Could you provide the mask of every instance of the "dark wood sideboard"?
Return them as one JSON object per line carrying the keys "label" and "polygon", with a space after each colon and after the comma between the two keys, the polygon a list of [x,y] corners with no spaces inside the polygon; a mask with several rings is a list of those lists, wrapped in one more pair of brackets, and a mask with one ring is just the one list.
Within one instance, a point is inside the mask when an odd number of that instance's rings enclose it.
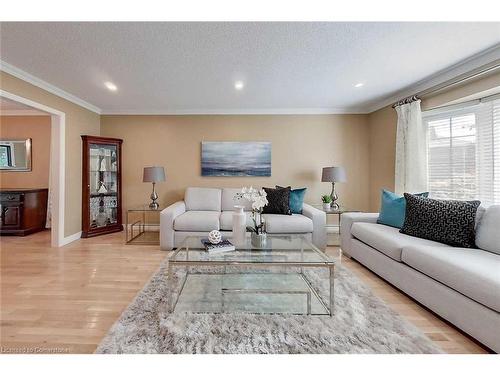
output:
{"label": "dark wood sideboard", "polygon": [[48,188],[42,189],[0,189],[0,235],[13,235],[24,236],[45,229],[47,210]]}

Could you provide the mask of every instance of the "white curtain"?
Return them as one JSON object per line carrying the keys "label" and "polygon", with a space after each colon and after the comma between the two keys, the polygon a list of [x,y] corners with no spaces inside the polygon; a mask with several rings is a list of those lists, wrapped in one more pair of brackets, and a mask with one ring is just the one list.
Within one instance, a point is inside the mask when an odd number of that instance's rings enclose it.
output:
{"label": "white curtain", "polygon": [[395,193],[402,194],[405,192],[414,193],[427,191],[427,132],[423,123],[420,102],[420,100],[416,100],[409,103],[398,105],[396,108],[398,118],[397,127],[396,149],[395,172]]}

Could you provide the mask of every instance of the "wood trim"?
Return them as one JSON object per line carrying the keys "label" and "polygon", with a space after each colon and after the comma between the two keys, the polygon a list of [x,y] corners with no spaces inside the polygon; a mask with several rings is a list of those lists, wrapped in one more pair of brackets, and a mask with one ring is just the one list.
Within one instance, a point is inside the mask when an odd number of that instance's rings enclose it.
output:
{"label": "wood trim", "polygon": [[102,227],[94,229],[90,229],[87,231],[83,231],[82,229],[81,238],[89,238],[102,235],[118,232],[123,231],[123,226],[124,225],[121,224],[117,225],[109,225],[111,226]]}
{"label": "wood trim", "polygon": [[89,143],[106,144],[115,143],[119,143],[120,145],[124,142],[123,141],[122,139],[108,137],[94,136],[86,135],[82,135],[81,138]]}
{"label": "wood trim", "polygon": [[13,188],[15,189],[7,188],[1,188],[0,191],[2,193],[21,193],[36,192],[45,191],[48,189],[46,188]]}

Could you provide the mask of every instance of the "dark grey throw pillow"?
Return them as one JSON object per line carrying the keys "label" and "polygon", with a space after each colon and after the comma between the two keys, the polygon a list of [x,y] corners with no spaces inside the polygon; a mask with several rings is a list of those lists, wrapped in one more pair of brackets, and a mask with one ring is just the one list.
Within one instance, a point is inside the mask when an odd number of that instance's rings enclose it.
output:
{"label": "dark grey throw pillow", "polygon": [[475,247],[475,223],[476,213],[481,201],[470,201],[438,200],[417,196],[405,193],[406,205],[406,214],[404,223],[400,232],[409,235],[439,242],[453,246],[470,248]]}
{"label": "dark grey throw pillow", "polygon": [[268,188],[265,187],[263,188],[267,194],[268,205],[263,208],[263,214],[272,214],[291,215],[291,212],[289,204],[290,193],[291,189],[290,187],[284,188]]}

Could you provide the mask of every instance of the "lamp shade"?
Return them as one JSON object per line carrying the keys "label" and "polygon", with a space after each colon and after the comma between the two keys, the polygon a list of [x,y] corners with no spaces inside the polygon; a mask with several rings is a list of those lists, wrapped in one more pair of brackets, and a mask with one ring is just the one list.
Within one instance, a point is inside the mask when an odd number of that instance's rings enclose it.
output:
{"label": "lamp shade", "polygon": [[322,171],[322,177],[321,181],[324,182],[346,182],[347,180],[345,170],[342,166],[337,166],[339,167],[324,167]]}
{"label": "lamp shade", "polygon": [[166,178],[164,168],[162,167],[152,166],[154,167],[144,167],[143,176],[143,182],[158,182],[165,181]]}

